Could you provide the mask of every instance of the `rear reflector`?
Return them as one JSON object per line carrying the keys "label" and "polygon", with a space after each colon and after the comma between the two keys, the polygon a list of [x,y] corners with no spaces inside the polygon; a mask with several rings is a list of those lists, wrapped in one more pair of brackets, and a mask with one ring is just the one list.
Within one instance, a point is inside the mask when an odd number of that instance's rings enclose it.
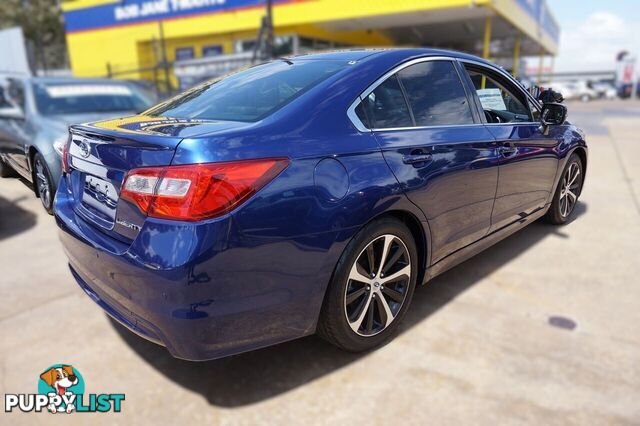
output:
{"label": "rear reflector", "polygon": [[132,169],[126,176],[120,197],[134,203],[142,212],[151,217],[191,221],[207,219],[225,214],[237,207],[258,191],[287,167],[289,161],[283,158],[214,163]]}

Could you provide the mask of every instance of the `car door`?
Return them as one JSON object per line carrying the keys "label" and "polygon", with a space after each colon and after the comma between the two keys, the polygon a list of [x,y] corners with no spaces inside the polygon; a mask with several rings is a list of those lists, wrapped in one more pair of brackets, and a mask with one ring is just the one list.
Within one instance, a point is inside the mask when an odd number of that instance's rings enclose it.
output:
{"label": "car door", "polygon": [[[26,120],[26,116],[19,117],[12,115],[3,116],[0,112],[0,148],[7,157],[12,166],[19,172],[25,176],[29,175],[29,169],[27,155],[25,148],[28,138],[26,128],[27,124]],[[5,89],[3,89],[6,108],[10,110],[21,111],[23,115],[27,109],[24,84],[21,80],[14,79],[10,79]]]}
{"label": "car door", "polygon": [[560,142],[557,131],[550,135],[545,135],[538,119],[539,113],[538,107],[518,84],[499,70],[478,64],[466,62],[464,66],[468,83],[473,87],[476,103],[484,113],[482,117],[488,129],[498,141],[500,156],[499,176],[495,202],[492,215],[490,233],[519,220],[537,210],[543,208],[552,190],[558,166],[558,161],[555,149]]}
{"label": "car door", "polygon": [[423,211],[428,221],[431,233],[431,262],[434,263],[455,251],[483,237],[488,232],[498,176],[498,152],[494,137],[480,121],[477,111],[470,105],[470,95],[461,81],[457,65],[450,58],[423,58],[401,66],[376,82],[361,96],[362,102],[359,113],[372,129],[387,162],[408,198]]}

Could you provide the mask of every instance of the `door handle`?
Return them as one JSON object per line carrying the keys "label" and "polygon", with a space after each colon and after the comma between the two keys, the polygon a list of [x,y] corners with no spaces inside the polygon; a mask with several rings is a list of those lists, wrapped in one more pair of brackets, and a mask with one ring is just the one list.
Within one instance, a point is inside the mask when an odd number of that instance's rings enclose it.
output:
{"label": "door handle", "polygon": [[402,158],[403,163],[408,164],[413,164],[429,162],[432,160],[432,155],[428,153],[419,153],[421,154],[416,154],[404,155]]}
{"label": "door handle", "polygon": [[510,157],[516,155],[518,151],[518,148],[514,145],[510,143],[506,143],[503,145],[501,145],[498,149],[500,153],[503,157]]}

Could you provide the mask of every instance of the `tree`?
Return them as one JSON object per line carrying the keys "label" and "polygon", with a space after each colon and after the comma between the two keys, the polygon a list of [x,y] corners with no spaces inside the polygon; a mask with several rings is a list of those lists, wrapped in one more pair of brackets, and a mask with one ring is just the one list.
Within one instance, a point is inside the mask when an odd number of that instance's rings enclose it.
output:
{"label": "tree", "polygon": [[67,63],[65,36],[60,5],[58,0],[0,0],[0,29],[18,26],[22,28],[28,47],[31,59],[34,63],[36,69],[46,69],[66,67]]}

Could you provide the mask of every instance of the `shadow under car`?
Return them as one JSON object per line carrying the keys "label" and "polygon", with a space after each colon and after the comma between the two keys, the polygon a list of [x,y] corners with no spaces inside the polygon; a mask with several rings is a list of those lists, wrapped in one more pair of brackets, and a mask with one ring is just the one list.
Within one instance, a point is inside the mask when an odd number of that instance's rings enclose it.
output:
{"label": "shadow under car", "polygon": [[[258,350],[212,361],[190,362],[173,358],[166,349],[139,337],[111,319],[112,325],[127,344],[144,360],[168,378],[187,389],[200,393],[213,405],[230,408],[251,404],[276,396],[312,381],[365,357],[367,353],[351,353],[340,350],[314,335]],[[424,286],[416,288],[411,306],[399,329],[400,334],[423,321],[486,276],[527,251],[547,236],[553,234],[566,238],[561,229],[538,220],[467,261],[437,277]],[[586,203],[579,203],[575,209],[574,220],[586,212]]]}

